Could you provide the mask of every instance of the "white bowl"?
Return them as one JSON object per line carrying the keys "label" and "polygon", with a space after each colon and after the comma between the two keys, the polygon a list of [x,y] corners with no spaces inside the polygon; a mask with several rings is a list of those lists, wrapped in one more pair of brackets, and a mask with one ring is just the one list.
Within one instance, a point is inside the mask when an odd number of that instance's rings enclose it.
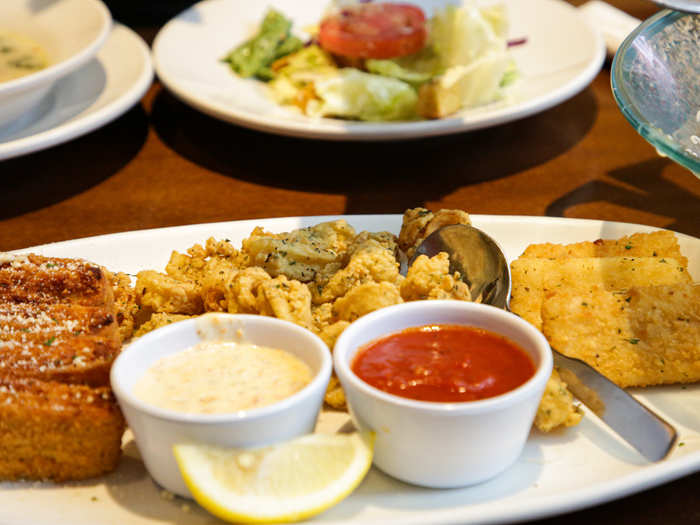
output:
{"label": "white bowl", "polygon": [[16,0],[2,0],[0,4],[0,30],[22,35],[39,44],[48,55],[49,63],[48,67],[22,77],[0,83],[0,126],[13,121],[39,103],[51,88],[55,81],[72,72],[93,58],[106,40],[111,28],[111,14],[105,5],[99,0],[62,0],[58,1]]}
{"label": "white bowl", "polygon": [[[488,480],[503,471],[516,461],[525,443],[552,367],[551,350],[544,336],[531,325],[515,315],[491,306],[467,302],[446,300],[410,302],[381,309],[358,319],[341,334],[334,347],[334,366],[344,390],[354,423],[360,430],[373,430],[376,434],[374,464],[389,475],[409,483],[436,488],[446,488],[470,485]],[[535,375],[518,388],[495,397],[470,402],[446,403],[418,401],[386,393],[366,383],[351,370],[353,358],[360,347],[377,338],[409,328],[433,323],[475,326],[503,335],[523,348],[532,358],[535,365]]]}
{"label": "white bowl", "polygon": [[[200,317],[175,323],[146,334],[129,345],[116,359],[111,369],[111,384],[147,468],[154,480],[170,492],[186,497],[192,497],[181,476],[172,451],[173,445],[180,443],[199,443],[229,447],[249,448],[284,441],[313,431],[323,400],[332,368],[330,352],[324,342],[311,332],[293,323],[259,315],[207,314]],[[268,406],[229,414],[186,414],[160,408],[147,403],[134,396],[132,392],[135,384],[149,367],[163,357],[180,352],[203,341],[212,339],[244,342],[286,350],[299,358],[311,367],[313,379],[306,387],[289,397]]]}

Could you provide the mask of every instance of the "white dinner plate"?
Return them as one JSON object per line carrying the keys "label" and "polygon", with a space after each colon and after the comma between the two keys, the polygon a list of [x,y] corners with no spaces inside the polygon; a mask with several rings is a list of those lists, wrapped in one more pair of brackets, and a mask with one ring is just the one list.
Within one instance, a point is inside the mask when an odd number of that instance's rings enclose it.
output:
{"label": "white dinner plate", "polygon": [[0,128],[0,160],[27,154],[66,142],[101,127],[124,113],[140,100],[152,82],[153,70],[149,48],[142,38],[126,26],[115,24],[106,41],[95,58],[73,73],[59,80],[39,105],[16,121]]}
{"label": "white dinner plate", "polygon": [[[396,481],[373,468],[355,493],[312,521],[336,524],[484,524],[516,522],[568,512],[619,498],[700,470],[700,384],[631,390],[633,394],[662,415],[679,430],[679,444],[663,462],[649,463],[607,429],[589,411],[579,425],[550,435],[533,431],[517,464],[487,483],[467,488],[446,490],[424,489]],[[173,523],[210,524],[214,519],[192,502],[164,497],[147,474],[130,435],[125,438],[125,455],[115,473],[94,480],[60,485],[33,483],[0,483],[0,522],[6,525],[33,524],[112,524],[127,525]],[[52,256],[86,258],[112,269],[134,274],[142,269],[163,270],[173,249],[181,251],[212,236],[219,239],[227,238],[238,244],[258,225],[271,232],[283,232],[337,217],[308,217],[242,221],[188,226],[115,234],[51,244],[24,250]],[[558,218],[473,215],[473,223],[498,240],[510,261],[518,256],[530,242],[566,243],[615,237],[654,229],[646,226],[612,222]],[[358,230],[398,232],[402,220],[399,215],[344,216]],[[690,275],[700,276],[700,239],[678,234],[681,249],[688,258]],[[324,431],[335,431],[348,421],[347,413],[323,412],[318,425]]]}
{"label": "white dinner plate", "polygon": [[[509,10],[510,38],[527,38],[526,44],[511,48],[522,77],[512,101],[495,103],[462,111],[449,118],[423,121],[370,123],[306,117],[276,104],[266,94],[264,84],[254,79],[238,79],[220,59],[255,32],[268,6],[274,6],[293,20],[295,33],[304,37],[303,28],[319,21],[327,0],[270,0],[254,2],[247,0],[204,0],[183,12],[165,25],[154,40],[153,55],[156,73],[165,86],[184,102],[211,116],[257,130],[300,137],[342,140],[372,140],[413,138],[449,134],[484,128],[522,118],[558,104],[579,92],[594,78],[603,63],[605,50],[602,38],[573,6],[560,0],[502,0]],[[429,15],[437,5],[445,4],[448,0],[415,0]]]}

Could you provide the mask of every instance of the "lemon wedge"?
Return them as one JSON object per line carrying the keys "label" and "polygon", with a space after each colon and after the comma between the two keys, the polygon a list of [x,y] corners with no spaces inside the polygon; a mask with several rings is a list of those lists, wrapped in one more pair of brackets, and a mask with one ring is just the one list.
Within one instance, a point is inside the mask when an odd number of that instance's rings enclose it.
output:
{"label": "lemon wedge", "polygon": [[311,434],[283,443],[256,449],[230,449],[194,444],[180,444],[173,446],[174,454],[184,479],[195,500],[210,513],[224,520],[249,523],[295,521],[316,515],[342,500],[358,486],[371,466],[375,435],[368,433],[345,434]]}

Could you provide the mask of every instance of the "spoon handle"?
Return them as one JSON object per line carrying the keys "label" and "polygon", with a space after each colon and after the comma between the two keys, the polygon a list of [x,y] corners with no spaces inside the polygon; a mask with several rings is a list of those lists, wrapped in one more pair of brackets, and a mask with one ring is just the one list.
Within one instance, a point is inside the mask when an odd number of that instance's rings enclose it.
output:
{"label": "spoon handle", "polygon": [[587,364],[577,359],[567,357],[553,349],[554,364],[559,370],[560,375],[574,395],[608,425],[612,429],[650,461],[660,461],[668,455],[677,438],[676,429],[621,388]]}

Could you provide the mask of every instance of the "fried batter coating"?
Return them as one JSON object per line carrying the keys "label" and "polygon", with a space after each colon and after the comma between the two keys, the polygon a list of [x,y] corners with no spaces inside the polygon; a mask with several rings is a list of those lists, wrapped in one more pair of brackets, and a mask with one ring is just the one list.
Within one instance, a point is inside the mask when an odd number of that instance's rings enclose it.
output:
{"label": "fried batter coating", "polygon": [[700,380],[700,285],[678,284],[667,286],[632,287],[628,292],[605,290],[597,287],[587,291],[562,290],[546,298],[542,307],[543,331],[553,346],[566,355],[581,359],[595,368],[621,387],[693,382]]}
{"label": "fried batter coating", "polygon": [[550,260],[519,258],[511,263],[511,292],[510,307],[512,311],[533,325],[540,331],[542,326],[541,306],[544,299],[544,283],[545,275],[554,265]]}
{"label": "fried batter coating", "polygon": [[125,427],[125,421],[110,389],[105,386],[94,388],[86,385],[61,383],[36,379],[10,379],[4,376],[0,381],[0,475],[1,480],[75,481],[103,475],[117,468],[121,457],[121,442]]}
{"label": "fried batter coating", "polygon": [[344,320],[339,320],[322,328],[317,334],[327,345],[328,347],[332,349],[337,339],[344,330],[348,327],[350,323]]}
{"label": "fried batter coating", "polygon": [[363,284],[371,282],[377,283],[384,282],[397,286],[403,279],[399,272],[399,265],[393,253],[377,241],[373,239],[367,239],[355,246],[354,251],[347,265],[335,273],[324,286],[318,285],[314,299],[315,304],[330,302],[344,296],[353,289]]}
{"label": "fried batter coating", "polygon": [[139,307],[137,303],[135,290],[131,283],[131,279],[128,274],[122,273],[110,274],[114,296],[114,301],[118,326],[120,339],[122,343],[132,337],[135,329]]}
{"label": "fried batter coating", "polygon": [[681,382],[696,381],[700,379],[700,284],[687,284],[683,285],[638,287],[630,289],[630,324],[633,330],[653,351],[664,353],[664,374],[667,379],[674,376]]}
{"label": "fried batter coating", "polygon": [[261,268],[255,267],[251,267],[243,270],[231,272],[230,279],[223,283],[223,291],[225,310],[230,313],[247,313],[252,314],[259,313],[259,288],[262,283],[272,279],[268,273]]}
{"label": "fried batter coating", "polygon": [[334,312],[340,320],[351,322],[366,314],[384,307],[401,303],[403,302],[397,286],[389,282],[377,282],[371,281],[356,286],[334,302],[333,307]]}
{"label": "fried batter coating", "polygon": [[183,281],[201,282],[206,276],[220,267],[231,268],[243,268],[248,266],[248,259],[246,255],[240,252],[227,240],[219,241],[213,238],[208,238],[204,246],[196,244],[187,250],[187,254],[183,254],[173,251],[170,260],[165,269],[166,273],[173,278]]}
{"label": "fried batter coating", "polygon": [[355,235],[354,229],[343,220],[336,220],[281,234],[268,233],[260,228],[255,228],[251,235],[242,242],[242,251],[249,256],[250,265],[263,268],[273,277],[280,275],[303,282],[310,282],[333,273],[341,266],[344,254]]}
{"label": "fried batter coating", "polygon": [[337,321],[333,312],[332,303],[324,303],[320,305],[312,305],[313,331],[318,332],[327,326]]}
{"label": "fried batter coating", "polygon": [[[224,312],[229,311],[230,293],[227,293],[236,276],[242,272],[242,271],[230,265],[222,264],[217,260],[211,260],[205,264],[205,271],[200,278],[200,294],[205,312]],[[210,271],[206,271],[207,268],[211,268]]]}
{"label": "fried batter coating", "polygon": [[194,282],[200,280],[205,274],[205,258],[194,258],[186,254],[173,251],[169,261],[165,268],[165,273],[174,279],[181,281],[190,281]]}
{"label": "fried batter coating", "polygon": [[406,210],[403,215],[402,224],[398,240],[399,248],[406,253],[412,252],[421,240],[425,238],[424,232],[428,224],[434,215],[430,210],[421,207]]}
{"label": "fried batter coating", "polygon": [[468,301],[472,300],[469,288],[459,277],[459,273],[449,274],[449,259],[447,253],[442,252],[432,258],[422,255],[415,260],[407,272],[406,279],[401,283],[400,292],[404,301],[435,299],[454,299]]}
{"label": "fried batter coating", "polygon": [[393,255],[396,256],[398,252],[398,240],[397,236],[389,232],[384,231],[380,232],[375,232],[361,231],[351,242],[346,252],[346,256],[348,259],[354,255],[357,251],[364,249],[368,245],[368,241],[374,241]]}
{"label": "fried batter coating", "polygon": [[312,314],[313,326],[312,330],[325,342],[330,349],[332,349],[338,336],[350,324],[346,321],[339,321],[333,309],[333,303],[324,303],[317,306],[312,306]]}
{"label": "fried batter coating", "polygon": [[[511,309],[540,329],[542,324],[540,314],[544,290],[555,290],[565,285],[583,289],[596,285],[611,289],[624,289],[634,285],[659,284],[689,281],[687,273],[687,258],[682,255],[674,232],[661,230],[649,233],[638,233],[616,239],[608,239],[562,245],[549,243],[529,245],[518,259],[511,264],[511,271],[513,284]],[[599,262],[599,268],[596,273],[586,261],[566,262],[562,260],[608,258],[609,262]],[[637,259],[644,259],[643,268],[637,268]],[[587,270],[579,275],[577,265]],[[666,266],[653,265],[654,260]],[[554,263],[547,259],[558,259]]]}
{"label": "fried batter coating", "polygon": [[149,320],[139,326],[139,327],[134,334],[134,337],[140,337],[153,330],[176,322],[181,321],[195,317],[196,316],[162,313],[154,313]]}
{"label": "fried batter coating", "polygon": [[262,281],[258,286],[258,313],[275,317],[296,323],[308,329],[312,329],[311,298],[310,291],[305,284],[295,280],[290,280],[283,275],[271,279]]}
{"label": "fried batter coating", "polygon": [[471,221],[469,216],[466,212],[459,210],[442,209],[435,213],[423,208],[413,208],[405,211],[402,225],[399,237],[399,247],[406,255],[410,259],[413,255],[417,246],[428,236],[438,229],[444,226],[458,224],[470,225]]}
{"label": "fried batter coating", "polygon": [[554,369],[546,385],[544,393],[537,411],[534,423],[537,428],[544,432],[549,432],[560,427],[565,427],[574,426],[579,423],[583,416],[583,412],[579,406],[574,403],[572,394],[568,391],[566,383],[561,378],[557,370]]}
{"label": "fried batter coating", "polygon": [[683,267],[687,268],[687,258],[682,255],[677,239],[673,232],[664,230],[647,233],[638,233],[616,239],[601,239],[591,242],[583,242],[564,245],[547,243],[529,245],[520,258],[554,258],[609,257],[619,256],[626,257],[665,257],[672,258],[679,262]]}
{"label": "fried batter coating", "polygon": [[685,268],[674,259],[663,257],[583,257],[562,259],[520,258],[511,263],[511,274],[513,279],[511,309],[541,330],[542,326],[541,308],[546,294],[562,290],[590,290],[594,285],[609,290],[624,290],[634,286],[641,286],[652,283],[657,284],[670,284],[688,282],[690,278]]}
{"label": "fried batter coating", "polygon": [[346,409],[346,399],[341,385],[337,377],[334,374],[330,379],[324,399],[325,403],[335,409],[342,410]]}
{"label": "fried batter coating", "polygon": [[203,313],[203,304],[199,292],[199,288],[193,281],[180,281],[168,275],[149,270],[138,272],[135,288],[138,300],[142,307],[150,308],[155,312],[175,313],[192,315]]}

